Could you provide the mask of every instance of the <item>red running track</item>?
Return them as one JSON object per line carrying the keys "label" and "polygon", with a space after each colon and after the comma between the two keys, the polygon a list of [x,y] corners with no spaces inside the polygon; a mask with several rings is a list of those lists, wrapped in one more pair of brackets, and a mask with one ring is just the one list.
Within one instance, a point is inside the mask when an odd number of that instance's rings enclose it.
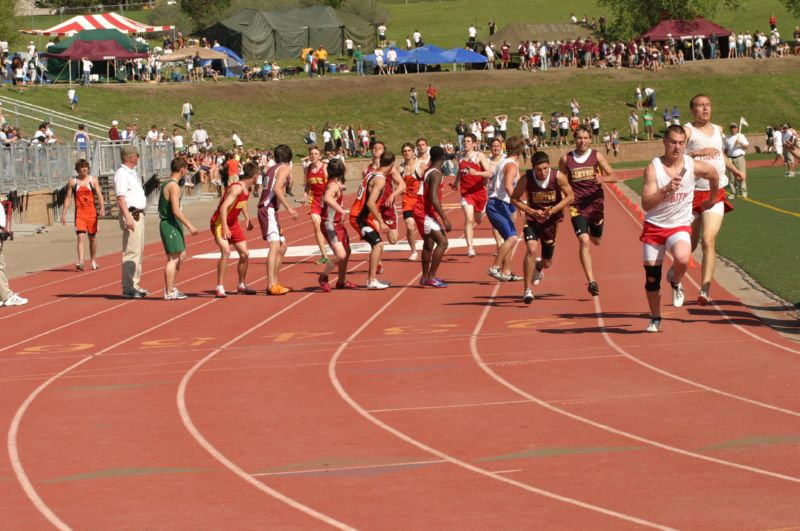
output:
{"label": "red running track", "polygon": [[[181,289],[196,295],[182,302],[118,299],[118,255],[104,258],[98,272],[50,271],[15,279],[15,287],[33,299],[28,307],[0,311],[2,382],[0,417],[8,447],[0,462],[0,509],[9,528],[315,528],[528,528],[535,527],[786,528],[800,526],[800,356],[800,348],[767,328],[736,298],[714,285],[715,306],[664,307],[663,333],[648,335],[637,220],[608,192],[606,234],[593,256],[602,294],[593,300],[586,292],[574,238],[563,224],[555,259],[531,306],[522,305],[520,283],[498,283],[486,275],[492,248],[485,247],[470,261],[457,249],[449,254],[440,271],[451,287],[441,290],[418,287],[419,264],[386,254],[388,290],[321,293],[316,287],[317,267],[306,258],[288,259],[281,279],[299,290],[283,298],[232,296],[224,300],[213,299],[214,261],[189,259],[180,275]],[[143,286],[160,287],[163,258],[158,245],[148,246]],[[289,244],[313,244],[306,218],[287,227]],[[190,240],[192,255],[214,250],[207,234]],[[264,260],[253,260],[249,277],[263,290]],[[354,281],[364,284],[362,255],[351,261]],[[485,225],[476,236],[490,236]],[[689,301],[697,290],[687,285]]]}

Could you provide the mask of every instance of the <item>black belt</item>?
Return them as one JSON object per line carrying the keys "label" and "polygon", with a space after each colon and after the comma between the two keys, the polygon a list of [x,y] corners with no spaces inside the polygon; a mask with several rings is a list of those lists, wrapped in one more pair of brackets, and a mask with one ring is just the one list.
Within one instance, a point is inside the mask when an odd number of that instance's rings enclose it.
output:
{"label": "black belt", "polygon": [[128,210],[131,214],[133,218],[135,221],[139,221],[140,216],[143,216],[145,212],[143,209],[139,209],[134,207],[129,207]]}

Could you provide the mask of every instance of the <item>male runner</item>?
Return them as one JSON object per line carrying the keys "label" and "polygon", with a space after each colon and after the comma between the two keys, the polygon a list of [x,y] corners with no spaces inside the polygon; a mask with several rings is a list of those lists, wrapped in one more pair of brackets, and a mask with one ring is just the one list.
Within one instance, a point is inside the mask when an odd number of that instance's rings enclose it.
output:
{"label": "male runner", "polygon": [[[395,208],[395,202],[398,197],[402,197],[405,191],[405,183],[397,168],[393,165],[385,175],[384,173],[385,181],[384,190],[379,202],[379,206],[381,214],[383,220],[389,228],[386,236],[390,244],[396,244],[399,238],[397,215]],[[372,150],[372,161],[365,169],[362,175],[363,179],[371,172],[376,171],[380,166],[381,155],[387,150],[384,142],[378,141],[374,143]],[[384,270],[382,262],[379,262],[377,269],[377,274],[382,274]]]}
{"label": "male runner", "polygon": [[509,200],[512,194],[519,176],[519,159],[524,151],[524,140],[518,136],[512,136],[506,141],[507,155],[497,165],[489,183],[488,192],[489,197],[486,209],[486,214],[492,226],[498,233],[502,241],[492,266],[488,271],[489,275],[502,281],[511,281],[522,280],[522,278],[513,274],[510,269],[510,259],[518,238],[514,217],[516,210]]}
{"label": "male runner", "polygon": [[331,290],[329,282],[329,275],[334,268],[338,268],[338,279],[336,285],[336,289],[352,289],[357,286],[353,283],[346,280],[347,266],[351,251],[348,234],[342,222],[342,218],[346,213],[343,207],[345,172],[344,162],[340,159],[332,159],[328,165],[328,181],[325,192],[322,213],[322,219],[325,238],[333,251],[334,255],[326,265],[319,277],[319,284],[323,291],[327,292]]}
{"label": "male runner", "polygon": [[312,146],[308,148],[308,157],[309,163],[305,171],[304,200],[308,202],[310,209],[310,215],[316,241],[320,251],[320,258],[316,264],[325,264],[328,260],[326,253],[325,241],[321,227],[321,215],[323,199],[328,178],[327,167],[327,163],[323,161],[320,149],[316,146]]}
{"label": "male runner", "polygon": [[435,146],[430,149],[429,166],[419,187],[419,198],[414,207],[414,217],[419,233],[423,236],[422,269],[421,285],[439,288],[447,287],[446,283],[436,276],[439,266],[448,246],[446,232],[450,232],[452,227],[441,203],[443,183],[441,171],[445,156],[445,150],[439,146]]}
{"label": "male runner", "polygon": [[186,255],[186,247],[182,225],[186,227],[192,235],[197,235],[198,231],[191,223],[182,212],[180,207],[181,191],[180,181],[188,174],[188,165],[185,159],[181,157],[175,157],[171,163],[171,177],[161,185],[160,190],[158,208],[160,223],[160,236],[167,258],[164,273],[165,282],[164,295],[164,300],[181,300],[186,299],[187,295],[178,290],[175,284],[177,274]]}
{"label": "male runner", "polygon": [[238,283],[237,292],[241,294],[255,295],[255,291],[247,287],[245,280],[249,263],[249,254],[245,235],[238,221],[241,212],[244,216],[245,225],[249,232],[254,227],[247,210],[247,202],[249,198],[251,189],[260,172],[256,165],[250,165],[249,173],[245,173],[240,180],[229,185],[225,191],[210,221],[211,229],[220,251],[220,258],[217,265],[217,276],[216,297],[223,298],[227,296],[224,286],[225,269],[231,250],[231,244],[236,250],[239,257],[237,269],[238,273]]}
{"label": "male runner", "polygon": [[614,172],[604,155],[590,148],[591,133],[587,127],[579,126],[574,134],[576,148],[562,157],[559,162],[559,171],[567,176],[574,195],[574,201],[570,208],[572,224],[579,241],[579,256],[588,284],[587,289],[592,296],[599,296],[599,287],[594,276],[590,251],[590,242],[598,246],[603,233],[604,213],[604,197],[602,184],[606,182],[617,182]]}
{"label": "male runner", "polygon": [[646,329],[647,332],[659,332],[661,324],[660,301],[660,288],[663,257],[668,249],[674,260],[668,276],[673,292],[673,306],[681,307],[685,301],[681,281],[687,269],[691,253],[691,230],[693,204],[697,201],[696,182],[702,178],[709,184],[709,193],[700,206],[704,209],[711,208],[715,203],[720,187],[720,176],[715,166],[684,155],[687,137],[684,127],[672,125],[667,128],[664,139],[664,155],[654,159],[645,170],[642,194],[642,207],[646,214],[641,240],[643,244],[643,259],[646,276],[645,288],[650,311],[650,322]]}
{"label": "male runner", "polygon": [[461,204],[465,218],[464,230],[467,247],[467,256],[472,258],[476,255],[473,245],[474,227],[482,222],[486,204],[488,200],[487,189],[487,183],[492,174],[486,157],[480,150],[476,136],[472,133],[467,133],[464,138],[464,151],[459,164],[458,174],[452,185],[452,189],[459,189],[462,197]]}
{"label": "male runner", "polygon": [[[555,247],[558,225],[563,219],[563,210],[572,203],[574,196],[566,175],[550,166],[550,159],[546,152],[535,152],[532,158],[532,169],[525,172],[518,182],[511,197],[511,203],[526,215],[526,225],[523,230],[527,248],[524,264],[524,287],[523,303],[530,304],[534,299],[532,287],[539,284],[544,276],[544,270],[552,265]],[[536,257],[540,241],[541,245],[540,257]]]}
{"label": "male runner", "polygon": [[[735,178],[743,178],[742,174],[724,154],[724,140],[721,126],[711,123],[712,106],[710,98],[702,93],[691,98],[690,105],[693,120],[685,125],[687,137],[685,150],[688,155],[696,160],[706,162],[714,166],[719,177],[719,189],[714,196],[710,196],[710,183],[703,179],[697,180],[695,184],[691,238],[693,252],[700,241],[703,253],[702,262],[702,280],[701,289],[697,300],[700,305],[705,306],[710,301],[709,292],[715,266],[715,239],[721,228],[724,214],[729,211],[733,210],[733,206],[727,201],[725,191],[729,181],[725,172],[726,167]],[[702,206],[709,198],[714,200],[707,209]]]}
{"label": "male runner", "polygon": [[402,210],[404,222],[406,226],[407,241],[411,249],[410,261],[415,261],[419,257],[416,248],[416,226],[413,213],[414,207],[418,200],[418,192],[426,164],[417,157],[414,146],[410,143],[404,143],[401,148],[402,152],[403,161],[400,166],[400,172],[406,186],[403,196],[403,203]]}
{"label": "male runner", "polygon": [[288,294],[292,289],[279,284],[279,273],[287,247],[285,239],[279,224],[278,213],[279,208],[283,206],[294,220],[298,218],[298,213],[291,206],[285,195],[285,184],[291,173],[292,150],[288,145],[282,144],[275,147],[273,151],[276,164],[269,168],[264,179],[264,188],[258,201],[258,219],[263,239],[268,243],[269,253],[267,259],[267,294],[277,296]]}
{"label": "male runner", "polygon": [[355,201],[350,210],[350,222],[358,232],[362,240],[371,245],[367,289],[386,289],[390,284],[377,279],[378,270],[383,248],[383,242],[379,233],[388,233],[390,229],[383,219],[379,205],[384,192],[386,177],[393,169],[395,158],[392,152],[383,151],[378,162],[379,167],[365,176],[357,192]]}

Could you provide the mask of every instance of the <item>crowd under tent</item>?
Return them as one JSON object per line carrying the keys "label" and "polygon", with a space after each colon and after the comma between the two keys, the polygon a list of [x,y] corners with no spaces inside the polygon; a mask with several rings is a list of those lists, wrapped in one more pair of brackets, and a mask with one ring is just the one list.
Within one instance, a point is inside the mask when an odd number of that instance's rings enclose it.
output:
{"label": "crowd under tent", "polygon": [[654,42],[663,42],[672,38],[676,40],[700,37],[706,39],[715,34],[718,38],[731,36],[732,31],[714,23],[702,17],[698,17],[693,20],[662,20],[642,36],[646,40]]}
{"label": "crowd under tent", "polygon": [[116,30],[85,30],[65,40],[50,46],[45,54],[47,61],[47,71],[50,78],[54,81],[71,81],[79,79],[82,74],[82,68],[81,59],[85,57],[93,62],[92,74],[96,74],[100,77],[113,78],[116,72],[116,61],[124,61],[130,59],[147,58],[148,45],[137,42],[126,35]]}
{"label": "crowd under tent", "polygon": [[494,35],[488,38],[487,43],[495,44],[495,49],[499,50],[504,41],[508,41],[512,48],[512,53],[516,53],[519,42],[532,41],[542,41],[551,42],[584,39],[591,36],[591,30],[583,26],[572,24],[539,24],[511,23],[504,27]]}

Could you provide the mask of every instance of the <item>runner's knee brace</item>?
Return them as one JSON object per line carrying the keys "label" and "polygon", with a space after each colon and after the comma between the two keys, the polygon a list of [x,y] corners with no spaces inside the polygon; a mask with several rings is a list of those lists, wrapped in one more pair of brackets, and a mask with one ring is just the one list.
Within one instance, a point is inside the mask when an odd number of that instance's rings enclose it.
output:
{"label": "runner's knee brace", "polygon": [[661,281],[662,273],[662,265],[650,266],[645,265],[644,267],[646,274],[645,290],[649,292],[656,292],[660,290]]}

